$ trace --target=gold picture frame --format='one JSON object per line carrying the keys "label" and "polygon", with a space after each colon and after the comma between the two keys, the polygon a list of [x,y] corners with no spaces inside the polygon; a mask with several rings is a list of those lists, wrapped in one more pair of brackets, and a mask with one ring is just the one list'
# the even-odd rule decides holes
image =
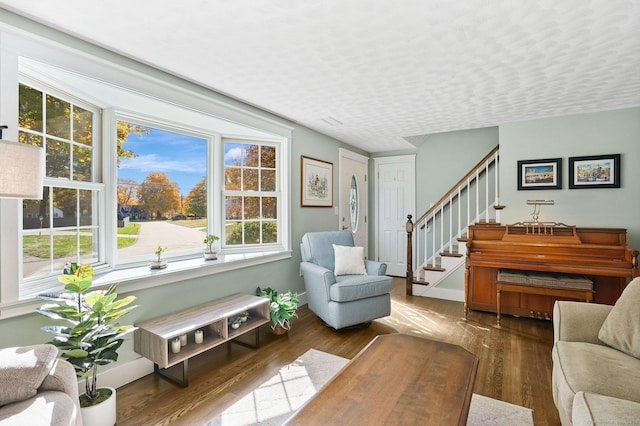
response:
{"label": "gold picture frame", "polygon": [[301,156],[301,166],[300,185],[301,191],[300,195],[301,203],[301,207],[333,207],[333,163],[305,156]]}

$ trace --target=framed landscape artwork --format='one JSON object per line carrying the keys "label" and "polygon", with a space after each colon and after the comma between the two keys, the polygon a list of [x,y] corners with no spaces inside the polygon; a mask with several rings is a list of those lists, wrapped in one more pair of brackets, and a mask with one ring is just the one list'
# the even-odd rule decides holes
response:
{"label": "framed landscape artwork", "polygon": [[301,207],[333,207],[333,164],[329,162],[324,161],[304,156],[301,156]]}
{"label": "framed landscape artwork", "polygon": [[556,189],[561,189],[562,185],[562,167],[561,158],[554,158],[552,159],[528,160],[522,160],[517,162],[518,166],[518,190]]}
{"label": "framed landscape artwork", "polygon": [[609,155],[586,156],[580,157],[569,157],[569,167],[571,172],[571,176],[569,180],[569,189],[594,188],[620,188],[620,154],[611,154]]}

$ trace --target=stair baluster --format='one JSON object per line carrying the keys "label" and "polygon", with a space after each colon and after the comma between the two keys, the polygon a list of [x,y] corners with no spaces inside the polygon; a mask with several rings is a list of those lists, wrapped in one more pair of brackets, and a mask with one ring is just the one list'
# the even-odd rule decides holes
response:
{"label": "stair baluster", "polygon": [[[463,241],[469,225],[481,221],[489,222],[493,220],[499,223],[499,212],[504,206],[499,205],[499,170],[499,145],[492,150],[436,203],[416,221],[412,222],[412,215],[407,215],[407,258],[406,295],[414,294],[414,283],[430,288],[435,287],[438,282],[464,263],[465,244],[459,244],[458,240]],[[415,256],[418,261],[414,268],[414,246],[416,251]],[[433,271],[438,271],[441,278],[433,276]]]}

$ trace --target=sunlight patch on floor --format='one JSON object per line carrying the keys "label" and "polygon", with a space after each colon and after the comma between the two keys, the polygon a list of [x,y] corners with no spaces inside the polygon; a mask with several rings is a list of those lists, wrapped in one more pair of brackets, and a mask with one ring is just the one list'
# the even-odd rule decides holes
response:
{"label": "sunlight patch on floor", "polygon": [[257,389],[244,397],[221,415],[221,425],[249,425],[263,422],[269,419],[290,413],[298,408],[316,392],[315,388],[307,371],[304,366],[296,366],[280,372]]}

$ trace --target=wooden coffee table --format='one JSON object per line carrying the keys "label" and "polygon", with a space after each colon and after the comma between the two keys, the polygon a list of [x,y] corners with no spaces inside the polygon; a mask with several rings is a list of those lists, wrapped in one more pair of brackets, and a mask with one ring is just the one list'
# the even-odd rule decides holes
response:
{"label": "wooden coffee table", "polygon": [[419,424],[466,425],[478,363],[477,357],[460,346],[402,334],[379,335],[351,361],[309,401],[288,420],[288,425],[367,424]]}

